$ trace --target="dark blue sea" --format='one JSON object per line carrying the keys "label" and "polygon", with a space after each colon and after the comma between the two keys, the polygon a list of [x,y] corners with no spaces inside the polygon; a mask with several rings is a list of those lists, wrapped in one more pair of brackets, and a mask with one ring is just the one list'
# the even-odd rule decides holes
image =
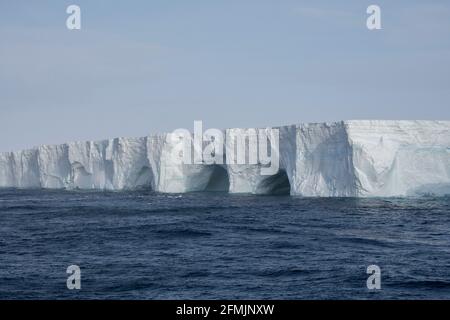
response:
{"label": "dark blue sea", "polygon": [[[284,196],[229,195],[221,193],[159,194],[148,191],[120,192],[101,192],[26,190],[0,190],[0,299],[373,299],[450,299],[450,198],[386,198],[364,199],[342,198],[303,198]],[[368,290],[366,267],[374,264],[381,268],[381,290]],[[68,265],[78,265],[81,270],[81,290],[67,290]]]}

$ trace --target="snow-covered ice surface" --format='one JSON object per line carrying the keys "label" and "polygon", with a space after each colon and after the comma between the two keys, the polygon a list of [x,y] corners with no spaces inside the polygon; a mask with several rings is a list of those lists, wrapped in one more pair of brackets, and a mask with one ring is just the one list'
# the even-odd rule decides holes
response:
{"label": "snow-covered ice surface", "polygon": [[[182,147],[182,141],[172,134],[162,134],[139,138],[119,138],[101,141],[73,142],[61,145],[43,146],[34,149],[15,152],[0,153],[0,187],[25,188],[49,188],[121,190],[148,187],[158,192],[179,193],[198,191],[227,191],[231,193],[273,194],[280,193],[303,196],[344,197],[437,195],[450,194],[450,121],[404,121],[357,120],[328,123],[302,124],[279,127],[280,133],[279,153],[280,157],[279,173],[269,176],[261,174],[261,166],[257,164],[245,165],[219,163],[211,165],[203,164],[181,164],[175,160]],[[244,129],[226,129],[224,134],[226,141],[230,134]]]}

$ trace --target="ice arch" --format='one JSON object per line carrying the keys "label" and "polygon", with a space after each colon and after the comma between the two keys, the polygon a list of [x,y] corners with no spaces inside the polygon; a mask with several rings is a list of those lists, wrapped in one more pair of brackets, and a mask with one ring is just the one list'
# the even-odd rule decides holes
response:
{"label": "ice arch", "polygon": [[269,176],[261,181],[258,185],[256,191],[257,194],[280,195],[289,195],[291,190],[290,182],[289,181],[288,176],[285,170],[279,170],[277,174]]}
{"label": "ice arch", "polygon": [[204,191],[219,192],[227,192],[229,191],[230,185],[229,176],[227,171],[223,166],[217,165],[212,165],[212,171],[208,182],[206,186]]}

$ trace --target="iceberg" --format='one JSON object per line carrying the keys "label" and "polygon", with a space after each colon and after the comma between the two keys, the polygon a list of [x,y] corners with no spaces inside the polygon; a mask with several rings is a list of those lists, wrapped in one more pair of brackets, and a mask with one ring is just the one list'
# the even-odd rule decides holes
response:
{"label": "iceberg", "polygon": [[[0,153],[0,187],[9,188],[85,189],[102,190],[126,190],[140,188],[150,188],[156,192],[177,193],[204,191],[221,191],[233,193],[272,194],[289,194],[295,196],[318,197],[385,197],[427,195],[450,195],[450,121],[417,121],[353,120],[327,123],[308,123],[277,127],[279,131],[279,171],[271,175],[261,174],[262,164],[207,163],[184,164],[176,160],[176,155],[181,149],[181,141],[174,137],[174,133],[159,134],[138,138],[118,138],[100,141],[74,142],[58,145],[45,145],[28,150]],[[223,130],[226,146],[230,135],[243,129],[234,128]],[[225,157],[231,157],[227,148],[223,149]],[[254,152],[247,147],[246,151]]]}

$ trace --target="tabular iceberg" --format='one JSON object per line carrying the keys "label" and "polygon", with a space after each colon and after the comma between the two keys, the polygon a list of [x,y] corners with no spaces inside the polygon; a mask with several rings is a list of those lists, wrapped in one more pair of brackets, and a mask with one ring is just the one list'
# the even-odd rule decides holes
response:
{"label": "tabular iceberg", "polygon": [[[231,193],[273,194],[282,193],[301,196],[342,197],[392,196],[410,196],[424,194],[444,195],[450,193],[450,121],[380,121],[359,120],[328,123],[302,124],[279,127],[279,172],[270,176],[260,174],[261,165],[221,164],[181,164],[175,161],[173,154],[178,147],[176,139],[169,139],[172,133],[136,138],[121,138],[99,141],[77,142],[50,146],[46,145],[26,151],[0,153],[0,187],[27,188],[50,188],[120,190],[147,187],[159,192],[176,193],[199,191],[227,191]],[[225,129],[224,134],[225,138],[237,130],[243,129]]]}

